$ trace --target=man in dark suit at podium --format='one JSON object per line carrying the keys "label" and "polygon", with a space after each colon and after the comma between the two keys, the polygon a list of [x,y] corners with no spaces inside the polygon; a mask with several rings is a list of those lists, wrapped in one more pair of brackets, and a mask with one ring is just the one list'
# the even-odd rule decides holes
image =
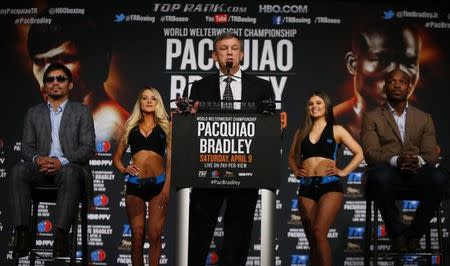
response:
{"label": "man in dark suit at podium", "polygon": [[[224,216],[224,235],[223,246],[220,256],[221,266],[237,266],[246,264],[250,244],[254,214],[259,189],[211,189],[193,188],[190,196],[189,241],[188,262],[189,266],[201,266],[205,265],[215,227],[223,202],[226,201],[226,208]],[[269,82],[247,74],[240,69],[240,63],[243,58],[243,43],[240,37],[231,32],[226,32],[214,39],[212,57],[219,66],[219,72],[213,74],[193,83],[189,97],[194,103],[194,112],[206,111],[208,107],[207,103],[217,103],[222,101],[221,105],[212,105],[226,110],[247,109],[248,102],[252,102],[257,111],[262,111],[262,101],[274,99],[273,90]],[[188,92],[185,88],[185,97]]]}

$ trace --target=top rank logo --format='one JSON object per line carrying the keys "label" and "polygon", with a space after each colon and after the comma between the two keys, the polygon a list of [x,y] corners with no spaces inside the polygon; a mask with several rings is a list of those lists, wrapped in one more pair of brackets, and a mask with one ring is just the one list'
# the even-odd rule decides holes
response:
{"label": "top rank logo", "polygon": [[224,4],[189,4],[191,3],[183,4],[175,4],[163,3],[165,4],[158,3],[154,3],[153,6],[153,12],[160,12],[171,13],[175,12],[194,13],[215,13],[219,12],[236,13],[247,13],[247,6],[240,6]]}
{"label": "top rank logo", "polygon": [[307,264],[309,260],[309,256],[307,255],[300,255],[294,254],[292,255],[291,256],[291,264],[292,266],[301,265],[305,265]]}
{"label": "top rank logo", "polygon": [[363,173],[361,172],[352,172],[348,175],[347,179],[347,183],[350,184],[361,184],[362,177]]}
{"label": "top rank logo", "polygon": [[298,211],[298,199],[292,199],[291,202],[291,211]]}
{"label": "top rank logo", "polygon": [[420,203],[419,201],[409,200],[403,200],[403,206],[402,211],[414,211],[418,208]]}
{"label": "top rank logo", "polygon": [[131,236],[131,226],[128,224],[124,224],[123,227],[123,231],[122,236],[127,237]]}
{"label": "top rank logo", "polygon": [[349,227],[347,236],[350,238],[362,238],[364,234],[365,228],[363,227]]}

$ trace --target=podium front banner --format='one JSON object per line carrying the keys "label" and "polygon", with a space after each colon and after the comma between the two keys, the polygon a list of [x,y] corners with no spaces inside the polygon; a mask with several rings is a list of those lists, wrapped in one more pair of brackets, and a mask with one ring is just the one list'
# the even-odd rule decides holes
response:
{"label": "podium front banner", "polygon": [[280,120],[279,115],[236,113],[205,113],[203,114],[174,114],[173,119],[172,166],[173,183],[177,187],[230,188],[261,188],[272,189],[278,187],[279,183],[280,149],[281,140],[280,135]]}

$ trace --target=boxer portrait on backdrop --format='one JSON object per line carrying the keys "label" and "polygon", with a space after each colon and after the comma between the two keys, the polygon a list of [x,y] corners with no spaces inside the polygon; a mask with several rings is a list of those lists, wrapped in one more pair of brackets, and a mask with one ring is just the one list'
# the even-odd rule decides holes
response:
{"label": "boxer portrait on backdrop", "polygon": [[353,97],[333,107],[333,111],[337,122],[342,123],[350,132],[355,139],[359,140],[362,117],[363,113],[376,107],[386,102],[386,96],[383,88],[385,75],[389,72],[396,68],[403,69],[411,78],[411,88],[409,92],[408,97],[412,95],[415,89],[419,79],[419,60],[421,49],[421,41],[418,29],[410,25],[396,24],[391,22],[387,23],[375,22],[371,21],[370,23],[366,23],[358,24],[358,28],[352,33],[352,48],[345,56],[345,62],[348,73],[352,75],[352,87]]}
{"label": "boxer portrait on backdrop", "polygon": [[[32,24],[28,32],[27,48],[32,62],[34,76],[42,91],[44,84],[42,80],[44,71],[49,64],[57,62],[65,65],[71,70],[73,77],[73,87],[71,98],[89,106],[93,116],[96,135],[96,142],[109,141],[117,141],[122,127],[129,114],[119,103],[108,95],[104,83],[108,79],[111,56],[111,47],[104,37],[100,35],[102,31],[92,18],[81,16],[52,15],[52,24]],[[41,16],[49,16],[46,11]]]}

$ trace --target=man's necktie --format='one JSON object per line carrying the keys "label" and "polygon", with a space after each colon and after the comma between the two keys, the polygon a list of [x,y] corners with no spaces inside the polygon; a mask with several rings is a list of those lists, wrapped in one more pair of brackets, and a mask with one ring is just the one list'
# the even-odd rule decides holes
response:
{"label": "man's necktie", "polygon": [[234,109],[233,98],[233,94],[231,88],[231,82],[234,80],[230,77],[228,77],[224,79],[224,82],[226,82],[226,85],[225,90],[223,96],[223,102],[224,100],[223,107],[225,109]]}

